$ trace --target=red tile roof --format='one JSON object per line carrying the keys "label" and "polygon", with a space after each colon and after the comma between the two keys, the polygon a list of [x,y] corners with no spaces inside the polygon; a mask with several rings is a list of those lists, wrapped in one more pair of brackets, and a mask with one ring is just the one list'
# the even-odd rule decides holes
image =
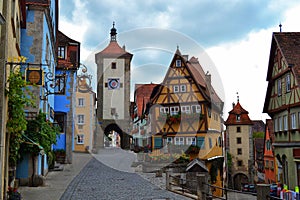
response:
{"label": "red tile roof", "polygon": [[95,55],[97,56],[104,57],[111,57],[115,58],[122,57],[127,57],[132,58],[133,54],[131,54],[124,49],[126,48],[121,48],[117,42],[118,41],[110,41],[109,45],[103,50]]}
{"label": "red tile roof", "polygon": [[[238,102],[229,113],[229,115],[226,121],[225,120],[225,125],[251,125],[253,124],[251,120],[248,115],[248,111],[247,111],[241,106],[239,102]],[[237,115],[240,115],[240,120],[237,120]]]}
{"label": "red tile roof", "polygon": [[139,118],[140,117],[141,117],[146,108],[146,105],[150,100],[151,95],[153,91],[154,87],[155,87],[159,84],[154,84],[150,83],[152,84],[135,84],[135,89],[134,102],[135,102],[138,109],[137,113]]}

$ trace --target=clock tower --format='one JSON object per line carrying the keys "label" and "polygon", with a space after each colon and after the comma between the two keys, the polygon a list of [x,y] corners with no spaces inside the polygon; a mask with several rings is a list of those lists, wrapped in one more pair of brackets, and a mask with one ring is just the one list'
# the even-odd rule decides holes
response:
{"label": "clock tower", "polygon": [[104,136],[116,132],[118,133],[121,139],[121,148],[125,149],[129,148],[129,138],[130,116],[129,112],[130,100],[130,74],[131,62],[133,54],[128,53],[125,49],[125,45],[122,49],[117,42],[117,31],[114,22],[110,32],[110,41],[107,47],[98,53],[95,54],[95,61],[97,65],[97,126],[95,136],[95,142],[96,152],[99,148],[104,147]]}

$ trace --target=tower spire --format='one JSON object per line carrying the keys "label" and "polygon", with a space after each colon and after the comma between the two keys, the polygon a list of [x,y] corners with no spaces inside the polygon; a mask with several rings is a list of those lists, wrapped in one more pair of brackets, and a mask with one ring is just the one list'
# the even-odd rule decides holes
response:
{"label": "tower spire", "polygon": [[113,22],[113,28],[112,26],[110,34],[111,36],[111,41],[116,41],[117,29],[115,27],[115,22]]}
{"label": "tower spire", "polygon": [[282,32],[282,24],[281,23],[279,24],[280,32]]}

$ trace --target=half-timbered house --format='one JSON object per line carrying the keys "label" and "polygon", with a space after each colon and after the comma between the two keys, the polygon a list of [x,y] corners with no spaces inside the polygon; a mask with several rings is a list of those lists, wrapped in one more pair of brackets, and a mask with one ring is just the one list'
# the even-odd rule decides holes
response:
{"label": "half-timbered house", "polygon": [[289,186],[290,189],[300,184],[300,137],[299,133],[300,108],[300,92],[299,88],[300,78],[300,32],[277,32],[272,34],[272,38],[267,75],[268,84],[263,112],[269,114],[273,121],[274,127],[274,132],[275,136],[272,144],[274,148],[274,153],[279,167],[282,167],[282,173],[278,170],[278,177],[280,182]]}
{"label": "half-timbered house", "polygon": [[[211,83],[211,76],[208,72],[205,74],[197,58],[193,57],[189,60],[187,55],[181,55],[180,51],[177,49],[174,55],[163,81],[157,90],[155,95],[150,99],[151,107],[150,111],[151,115],[152,149],[162,149],[169,152],[173,150],[173,148],[177,150],[181,148],[183,152],[189,151],[189,153],[194,154],[193,158],[197,157],[205,161],[210,171],[211,165],[214,160],[222,157],[221,137],[223,120],[222,119],[223,102],[216,93]],[[198,147],[199,152],[195,152],[191,151],[190,146]],[[214,170],[218,170],[216,167]]]}

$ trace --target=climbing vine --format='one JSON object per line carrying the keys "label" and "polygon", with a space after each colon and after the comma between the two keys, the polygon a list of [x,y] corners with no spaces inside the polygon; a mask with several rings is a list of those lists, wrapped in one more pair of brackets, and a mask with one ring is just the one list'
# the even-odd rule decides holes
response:
{"label": "climbing vine", "polygon": [[8,88],[6,88],[6,95],[8,98],[8,120],[6,125],[9,138],[9,166],[16,166],[16,163],[19,157],[19,153],[18,153],[22,139],[22,133],[26,130],[27,122],[25,116],[24,110],[25,106],[33,106],[33,100],[30,95],[26,94],[26,83],[23,79],[22,74],[19,70],[15,70],[10,73],[8,80]]}
{"label": "climbing vine", "polygon": [[[42,150],[47,154],[51,151],[51,145],[56,143],[56,138],[59,133],[59,128],[51,123],[46,118],[46,114],[40,111],[35,120],[29,120],[27,123],[27,128],[24,135],[27,137],[27,141],[25,137],[25,141],[22,145],[22,153],[29,153],[35,156]],[[33,141],[28,141],[28,139],[32,140]]]}

